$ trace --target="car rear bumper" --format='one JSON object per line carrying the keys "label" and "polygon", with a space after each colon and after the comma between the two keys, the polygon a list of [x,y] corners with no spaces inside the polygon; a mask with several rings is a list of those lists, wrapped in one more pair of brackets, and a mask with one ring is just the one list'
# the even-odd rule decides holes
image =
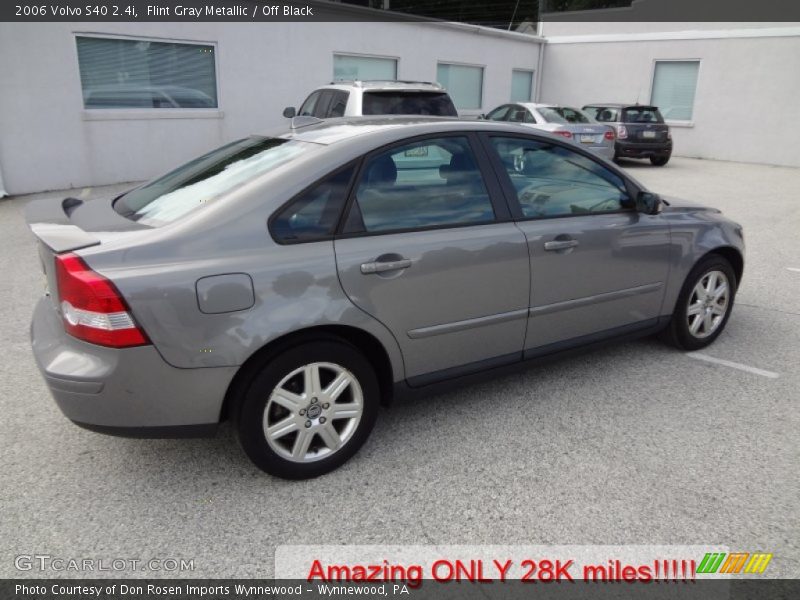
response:
{"label": "car rear bumper", "polygon": [[644,158],[653,156],[658,157],[670,157],[672,150],[672,142],[664,143],[665,142],[651,143],[632,142],[617,140],[615,144],[615,150],[616,156],[623,157]]}
{"label": "car rear bumper", "polygon": [[44,296],[36,305],[31,326],[31,339],[34,356],[55,401],[66,417],[83,427],[104,433],[136,437],[194,437],[213,434],[218,422],[225,393],[236,371],[236,367],[180,369],[168,365],[152,345],[122,349],[109,348],[83,342],[65,333],[59,315],[48,298]]}
{"label": "car rear bumper", "polygon": [[585,146],[586,149],[602,157],[610,160],[614,158],[615,152],[615,148],[611,145],[606,146]]}

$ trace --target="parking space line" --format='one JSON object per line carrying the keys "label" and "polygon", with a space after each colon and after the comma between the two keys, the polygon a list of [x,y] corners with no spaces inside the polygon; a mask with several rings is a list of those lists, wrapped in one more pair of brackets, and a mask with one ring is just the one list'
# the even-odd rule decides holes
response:
{"label": "parking space line", "polygon": [[685,355],[698,360],[709,362],[747,372],[765,377],[774,379],[779,377],[779,373],[761,369],[740,363],[720,359],[696,352],[690,352]]}
{"label": "parking space line", "polygon": [[800,268],[788,267],[787,266],[787,270],[794,272],[800,272]]}

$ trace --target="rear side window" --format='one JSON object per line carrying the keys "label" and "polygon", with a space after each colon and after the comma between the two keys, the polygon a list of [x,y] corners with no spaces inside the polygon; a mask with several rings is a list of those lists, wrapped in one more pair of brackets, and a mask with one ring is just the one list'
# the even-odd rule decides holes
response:
{"label": "rear side window", "polygon": [[537,110],[547,122],[564,124],[569,123],[588,123],[590,122],[584,114],[574,109],[566,107],[541,107]]}
{"label": "rear side window", "polygon": [[457,112],[448,94],[444,92],[422,92],[375,91],[364,93],[362,103],[362,115],[386,115],[390,114],[403,115],[458,116]]}
{"label": "rear side window", "polygon": [[348,188],[355,168],[351,166],[329,176],[302,193],[284,207],[271,219],[270,228],[273,237],[277,242],[286,244],[330,239],[333,235],[346,199]]}
{"label": "rear side window", "polygon": [[171,222],[225,194],[241,184],[280,166],[303,154],[315,151],[319,146],[301,141],[258,137],[251,137],[231,143],[185,164],[164,176],[127,193],[117,199],[114,204],[114,209],[123,216],[147,225],[158,226]]}
{"label": "rear side window", "polygon": [[634,108],[628,108],[623,110],[623,122],[628,123],[663,123],[664,121],[662,116],[657,108],[653,107],[638,107]]}
{"label": "rear side window", "polygon": [[583,111],[598,122],[615,122],[618,118],[618,109],[614,108],[590,106],[583,108]]}
{"label": "rear side window", "polygon": [[389,150],[370,158],[364,166],[356,190],[357,207],[363,222],[362,229],[368,232],[379,232],[484,223],[494,221],[494,211],[484,182],[468,140],[464,137],[448,137],[420,141]]}

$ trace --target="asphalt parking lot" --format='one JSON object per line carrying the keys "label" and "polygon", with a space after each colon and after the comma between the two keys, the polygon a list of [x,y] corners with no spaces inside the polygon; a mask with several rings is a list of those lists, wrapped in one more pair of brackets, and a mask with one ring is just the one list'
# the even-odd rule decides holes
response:
{"label": "asphalt parking lot", "polygon": [[[77,575],[15,570],[14,556],[35,553],[72,558],[194,558],[194,577],[260,577],[272,575],[274,546],[285,544],[722,544],[739,551],[775,553],[766,575],[800,578],[800,169],[675,158],[663,169],[629,161],[624,167],[655,191],[712,204],[744,225],[747,247],[745,274],[727,330],[703,355],[727,364],[691,357],[651,339],[616,345],[440,395],[401,402],[382,412],[377,427],[361,452],[341,469],[313,481],[287,482],[262,474],[243,456],[228,426],[211,440],[133,440],[101,436],[75,427],[59,413],[37,371],[29,348],[28,329],[32,307],[42,291],[42,277],[33,241],[21,216],[26,197],[0,200],[0,328],[3,345],[0,435],[2,475],[0,490],[0,577]],[[70,192],[92,196],[110,194],[114,187]]]}

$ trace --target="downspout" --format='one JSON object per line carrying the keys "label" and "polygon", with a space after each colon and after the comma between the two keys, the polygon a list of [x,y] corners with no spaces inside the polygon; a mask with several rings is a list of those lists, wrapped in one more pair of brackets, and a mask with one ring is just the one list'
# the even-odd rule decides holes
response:
{"label": "downspout", "polygon": [[8,195],[9,194],[5,191],[2,176],[2,171],[0,168],[0,198],[2,198]]}
{"label": "downspout", "polygon": [[534,100],[537,103],[541,101],[541,89],[542,73],[545,49],[547,42],[544,38],[539,45],[539,52],[537,64]]}

